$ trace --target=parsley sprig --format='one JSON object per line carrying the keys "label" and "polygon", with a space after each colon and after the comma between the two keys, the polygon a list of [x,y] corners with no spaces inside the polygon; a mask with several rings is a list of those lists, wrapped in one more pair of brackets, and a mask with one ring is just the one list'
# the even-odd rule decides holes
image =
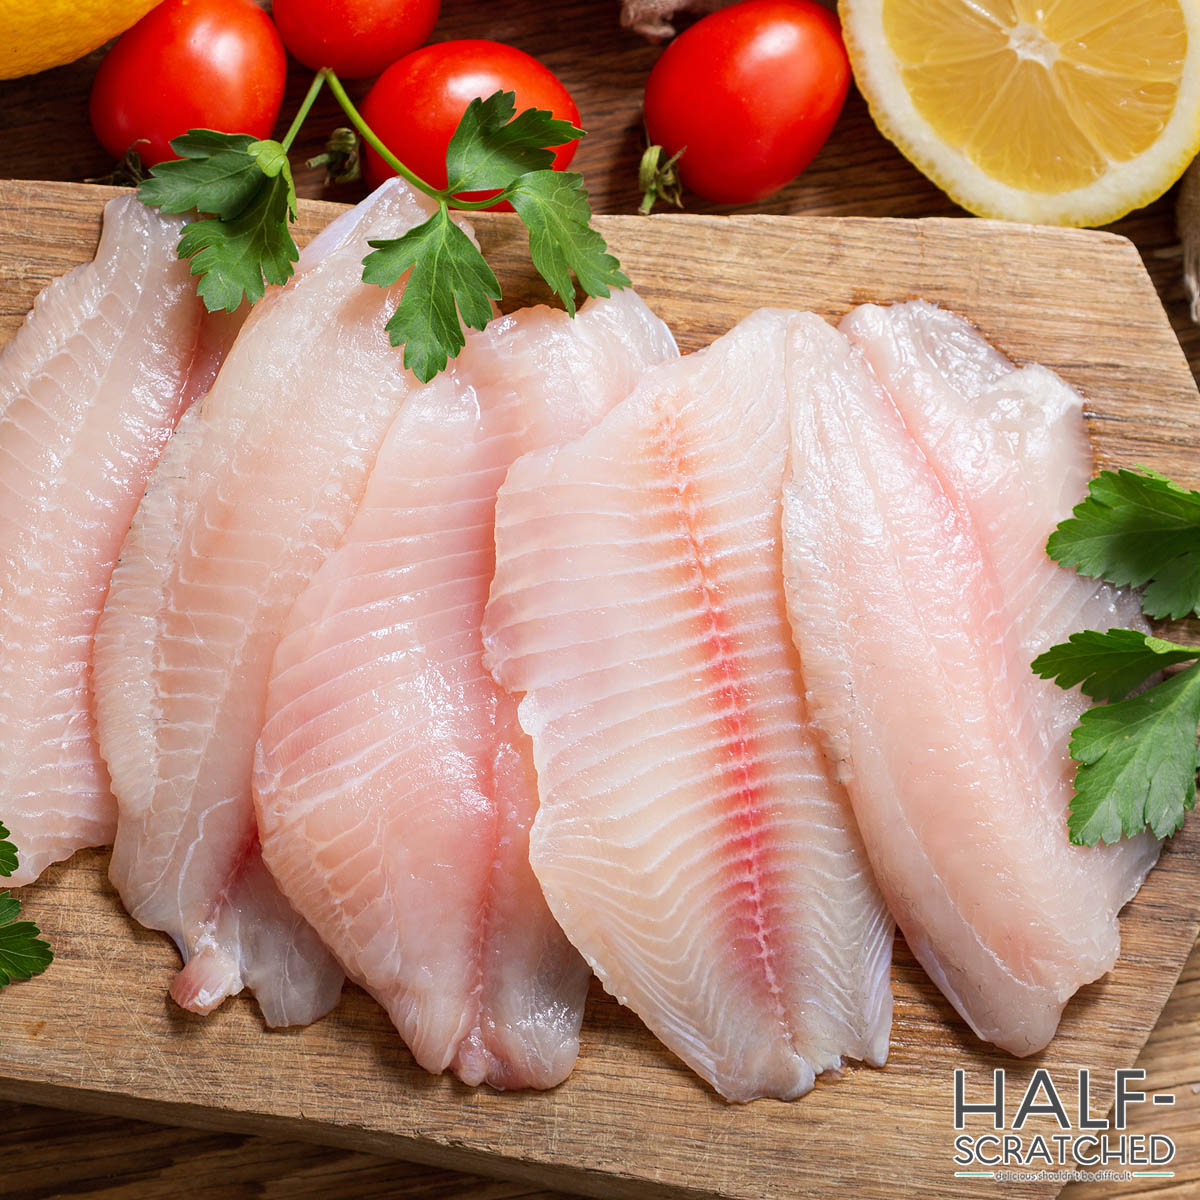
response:
{"label": "parsley sprig", "polygon": [[233,311],[246,299],[252,304],[262,298],[267,284],[283,284],[292,276],[299,253],[289,228],[296,215],[296,193],[288,153],[323,84],[323,75],[318,73],[282,141],[254,139],[250,135],[193,129],[169,143],[180,158],[158,164],[138,187],[141,202],[171,214],[195,210],[201,217],[185,225],[178,248],[179,258],[191,259],[191,274],[198,276],[198,292],[209,311]]}
{"label": "parsley sprig", "polygon": [[[54,958],[53,951],[48,942],[42,939],[40,929],[33,922],[16,920],[20,913],[20,904],[7,890],[0,893],[0,987],[6,986],[15,980],[25,980],[44,971]],[[0,876],[7,878],[14,873],[18,865],[17,849],[10,840],[9,830],[0,822]]]}
{"label": "parsley sprig", "polygon": [[[172,214],[195,209],[201,216],[184,227],[178,255],[190,259],[200,294],[210,311],[235,309],[245,299],[256,303],[269,285],[286,283],[299,256],[289,228],[296,215],[296,192],[287,153],[322,87],[327,84],[358,133],[398,174],[437,203],[437,210],[427,221],[398,238],[371,241],[372,252],[364,258],[364,281],[388,288],[411,271],[397,310],[386,325],[392,345],[404,345],[404,363],[424,383],[440,372],[465,344],[464,327],[484,328],[501,293],[499,282],[472,239],[451,218],[450,209],[474,211],[508,200],[527,230],[532,263],[573,316],[576,284],[589,296],[606,296],[630,283],[591,222],[591,212],[581,175],[551,170],[555,147],[584,136],[583,131],[539,108],[516,113],[514,92],[501,92],[470,102],[446,150],[447,186],[439,189],[416,175],[385,146],[363,119],[333,71],[320,70],[282,141],[252,139],[249,135],[193,130],[170,143],[180,158],[156,166],[138,191],[143,202]],[[489,193],[484,198],[462,198],[479,191]]]}
{"label": "parsley sprig", "polygon": [[[1106,632],[1086,631],[1072,635],[1068,642],[1053,647],[1033,661],[1033,671],[1067,689],[1077,684],[1092,699],[1111,701],[1088,708],[1072,734],[1069,751],[1078,764],[1074,797],[1067,824],[1075,844],[1094,845],[1097,841],[1112,842],[1148,827],[1160,838],[1175,833],[1196,801],[1197,729],[1200,724],[1200,662],[1200,648],[1170,642],[1132,630],[1117,628]],[[1166,667],[1191,660],[1193,666],[1135,695],[1130,693]]]}
{"label": "parsley sprig", "polygon": [[[1200,717],[1200,647],[1165,640],[1137,630],[1080,631],[1033,660],[1033,671],[1067,689],[1076,686],[1097,703],[1082,715],[1069,744],[1077,767],[1068,825],[1071,842],[1084,845],[1113,842],[1148,828],[1159,838],[1176,832],[1195,805],[1200,752],[1196,741]],[[1090,484],[1088,496],[1050,536],[1046,552],[1057,562],[1119,586],[1144,586],[1143,608],[1152,617],[1183,617],[1200,612],[1200,492],[1186,490],[1154,471],[1104,471]],[[1188,663],[1192,665],[1146,687],[1147,682],[1164,670]]]}

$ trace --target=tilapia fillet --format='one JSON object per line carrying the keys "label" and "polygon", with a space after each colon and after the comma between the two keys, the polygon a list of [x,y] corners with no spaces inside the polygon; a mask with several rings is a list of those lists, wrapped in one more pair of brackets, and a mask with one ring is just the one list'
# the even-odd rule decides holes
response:
{"label": "tilapia fillet", "polygon": [[280,629],[292,604],[350,522],[387,426],[415,385],[382,327],[400,291],[363,284],[361,263],[370,238],[398,236],[428,215],[429,205],[397,181],[382,187],[310,247],[295,278],[256,305],[212,389],[173,437],[131,529],[96,636],[95,681],[99,736],[121,810],[110,874],[130,912],[144,924],[171,933],[186,959],[171,993],[181,1005],[204,1013],[244,986],[252,988],[270,1025],[313,1021],[337,1001],[342,972],[314,934],[285,904],[261,863],[251,792],[253,752],[262,724],[268,673]]}
{"label": "tilapia fillet", "polygon": [[[904,333],[890,362],[874,339],[883,318],[877,310],[854,314],[844,323],[881,367],[886,389],[856,345],[814,317],[793,329],[788,366],[792,425],[790,472],[784,491],[784,570],[789,608],[812,711],[850,795],[877,880],[914,953],[978,1035],[1020,1055],[1047,1044],[1071,994],[1112,966],[1119,946],[1115,914],[1154,860],[1152,842],[1092,851],[1069,846],[1065,814],[1071,793],[1064,738],[1079,702],[1036,679],[1028,668],[1033,644],[1065,635],[1081,612],[1127,607],[1124,601],[1043,562],[1042,548],[1062,500],[1047,482],[1061,467],[1061,442],[1034,427],[1062,422],[1063,402],[1037,373],[1017,380],[1001,357],[968,341],[970,331],[914,309],[907,317],[942,323],[921,348]],[[1042,403],[1015,403],[1023,388],[1037,386]],[[1020,412],[1026,438],[1017,437],[1013,419]]]}
{"label": "tilapia fillet", "polygon": [[[1149,632],[1137,594],[1059,567],[1044,553],[1048,537],[1085,494],[1094,466],[1078,392],[1038,363],[1016,368],[962,318],[922,301],[887,306],[863,305],[846,316],[840,328],[861,350],[897,405],[908,431],[935,465],[946,492],[969,517],[997,579],[1004,606],[1005,638],[1014,673],[1025,680],[1031,701],[1023,707],[1021,730],[1032,760],[1058,783],[1048,808],[1055,837],[1066,818],[1075,768],[1069,752],[1070,735],[1089,702],[1077,688],[1067,691],[1026,671],[1034,657],[1081,629],[1131,628]],[[1072,887],[1087,890],[1107,915],[1108,941],[1116,955],[1118,910],[1135,894],[1157,858],[1161,843],[1147,833],[1093,849],[1071,848],[1063,864],[1076,872]]]}
{"label": "tilapia fillet", "polygon": [[[1085,493],[1094,468],[1078,393],[1052,372],[1035,363],[1017,369],[962,318],[920,300],[886,307],[864,304],[847,315],[839,328],[858,346],[896,404],[907,429],[933,465],[949,497],[969,516],[996,574],[1006,614],[1007,640],[1016,670],[1023,672],[1034,657],[1079,629],[1121,626],[1149,631],[1135,593],[1060,568],[1044,553],[1047,537]],[[1033,678],[1029,684],[1042,702],[1028,707],[1032,755],[1055,755],[1063,770],[1073,772],[1068,749],[1070,733],[1088,702],[1076,688],[1066,693],[1051,682]],[[1152,838],[1128,839],[1107,852],[1132,864],[1128,884],[1117,885],[1131,897],[1157,850]]]}
{"label": "tilapia fillet", "polygon": [[561,1082],[573,1067],[590,971],[553,921],[528,863],[528,831],[538,800],[529,744],[517,721],[515,700],[497,686],[482,664],[481,622],[494,565],[495,494],[517,455],[580,434],[630,391],[644,368],[676,354],[669,332],[633,293],[587,302],[574,321],[561,311],[528,308],[472,334],[452,367],[409,400],[387,434],[357,515],[338,548],[296,602],[276,654],[256,772],[255,793],[265,860],[284,891],[357,981],[383,1003],[420,1064],[435,1073],[449,1068],[470,1084],[547,1087]]}
{"label": "tilapia fillet", "polygon": [[121,544],[152,469],[181,413],[210,383],[234,322],[207,317],[188,270],[175,253],[182,219],[160,217],[129,195],[108,202],[96,259],[48,285],[25,323],[0,355],[0,818],[12,832],[21,863],[11,883],[28,884],[48,866],[83,847],[111,842],[117,813],[96,741],[89,684],[93,634]]}
{"label": "tilapia fillet", "polygon": [[847,1057],[879,1063],[886,1057],[891,1015],[889,968],[892,924],[872,879],[844,792],[831,776],[806,712],[798,659],[789,633],[780,576],[780,494],[787,444],[784,347],[794,315],[762,310],[702,352],[658,368],[594,430],[560,448],[517,460],[499,494],[496,525],[497,568],[484,623],[485,660],[505,687],[524,694],[518,715],[533,744],[541,804],[530,837],[531,862],[553,913],[612,994],[632,1008],[664,1043],[730,1100],[795,1096]]}

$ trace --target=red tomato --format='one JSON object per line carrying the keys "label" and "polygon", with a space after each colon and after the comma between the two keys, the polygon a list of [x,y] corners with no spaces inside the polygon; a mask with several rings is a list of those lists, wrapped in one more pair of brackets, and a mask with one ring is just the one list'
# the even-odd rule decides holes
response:
{"label": "red tomato", "polygon": [[720,203],[739,204],[760,200],[783,187],[806,167],[827,139],[842,108],[850,82],[850,69],[836,16],[814,0],[745,0],[701,19],[673,41],[652,68],[645,91],[645,117],[650,138],[669,154],[685,149],[677,165],[683,184],[703,197]]}
{"label": "red tomato", "polygon": [[[485,98],[500,90],[515,92],[517,113],[529,107],[544,109],[578,127],[579,113],[573,99],[555,75],[537,60],[512,46],[485,40],[459,40],[427,46],[394,63],[377,79],[360,108],[368,125],[403,164],[427,182],[440,188],[447,185],[445,157],[448,144],[467,105],[473,98]],[[365,147],[365,174],[372,188],[396,173],[369,147]],[[572,140],[557,149],[553,169],[563,170],[572,159],[578,142]]]}
{"label": "red tomato", "polygon": [[272,12],[285,46],[302,63],[314,70],[329,66],[342,78],[362,78],[379,74],[385,67],[424,44],[431,34],[439,14],[441,0],[274,0]]}
{"label": "red tomato", "polygon": [[287,56],[271,19],[251,0],[165,0],[119,38],[100,65],[90,96],[90,120],[97,137],[114,158],[123,155],[136,140],[145,139],[136,149],[147,166],[176,157],[167,143],[190,128],[205,128],[269,138],[277,119],[284,92]]}

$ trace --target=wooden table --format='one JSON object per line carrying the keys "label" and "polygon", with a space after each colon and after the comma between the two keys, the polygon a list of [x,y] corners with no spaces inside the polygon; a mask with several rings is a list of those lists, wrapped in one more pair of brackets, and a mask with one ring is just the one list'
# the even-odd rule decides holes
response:
{"label": "wooden table", "polygon": [[[0,1103],[0,1195],[15,1200],[65,1195],[113,1200],[155,1200],[185,1193],[201,1198],[303,1197],[307,1200],[355,1198],[555,1200],[550,1193],[330,1148],[274,1142],[261,1137],[172,1129],[111,1117],[92,1117]],[[536,0],[497,3],[445,0],[435,38],[486,37],[514,43],[543,59],[572,90],[589,133],[573,164],[583,172],[597,213],[632,212],[638,200],[636,169],[643,143],[639,108],[644,79],[659,50],[618,27],[617,0],[584,0],[573,5]],[[777,213],[915,217],[962,214],[876,132],[862,100],[854,92],[825,150],[800,178],[756,210]],[[1169,1133],[1178,1146],[1175,1179],[1116,1184],[1068,1185],[1067,1200],[1135,1196],[1169,1200],[1200,1195],[1200,946],[1196,947],[1139,1062],[1148,1072],[1148,1090],[1175,1092],[1176,1107],[1149,1110],[1136,1129]],[[0,83],[0,177],[80,180],[105,174],[112,166],[87,127],[87,95],[100,53],[78,63],[31,79]],[[1200,330],[1189,322],[1182,294],[1172,194],[1111,227],[1137,244],[1192,366],[1200,376]],[[316,153],[341,114],[326,94],[318,104],[297,144],[294,163]],[[296,175],[301,195],[351,201],[362,196],[361,184],[323,188],[320,171],[300,166]],[[281,124],[285,126],[309,81],[307,71],[292,70]],[[727,211],[689,197],[689,211]]]}

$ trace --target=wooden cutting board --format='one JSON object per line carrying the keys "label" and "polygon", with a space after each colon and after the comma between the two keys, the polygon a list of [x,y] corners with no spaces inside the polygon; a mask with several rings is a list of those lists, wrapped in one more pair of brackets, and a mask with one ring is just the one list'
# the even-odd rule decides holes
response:
{"label": "wooden cutting board", "polygon": [[[1008,1068],[1010,1092],[1020,1092],[1036,1066],[1049,1068],[1071,1106],[1077,1069],[1093,1070],[1093,1112],[1109,1106],[1113,1069],[1132,1065],[1177,978],[1200,925],[1200,823],[1194,819],[1169,847],[1122,922],[1124,950],[1115,970],[1072,1000],[1053,1045],[1035,1059],[1019,1062],[978,1044],[897,940],[892,1054],[886,1069],[852,1068],[796,1103],[724,1104],[595,984],[585,1017],[580,1060],[569,1081],[549,1093],[497,1094],[418,1070],[379,1007],[351,987],[336,1012],[308,1029],[267,1032],[249,998],[236,997],[207,1019],[181,1012],[165,996],[179,959],[169,940],[130,921],[105,878],[106,854],[91,850],[52,870],[22,894],[26,909],[54,942],[58,958],[45,976],[0,991],[0,1096],[8,1099],[314,1140],[598,1195],[885,1200],[902,1193],[938,1198],[994,1194],[995,1183],[954,1178],[953,1069],[962,1067],[973,1100],[990,1092],[993,1067]],[[1134,247],[1115,235],[978,221],[666,216],[599,218],[599,225],[647,301],[673,327],[683,351],[697,349],[760,304],[790,305],[836,317],[857,303],[923,296],[967,315],[1006,354],[1051,365],[1084,392],[1099,465],[1148,464],[1191,486],[1200,485],[1200,394]],[[42,286],[95,251],[102,204],[115,190],[81,185],[0,181],[0,344],[10,337]],[[522,231],[512,216],[482,213],[474,224],[511,307],[545,296],[528,266]],[[341,206],[301,201],[301,241],[341,211]],[[1007,1196],[1050,1197],[1061,1185],[1052,1181],[1003,1185]],[[1058,1131],[1036,1118],[1026,1131]]]}

